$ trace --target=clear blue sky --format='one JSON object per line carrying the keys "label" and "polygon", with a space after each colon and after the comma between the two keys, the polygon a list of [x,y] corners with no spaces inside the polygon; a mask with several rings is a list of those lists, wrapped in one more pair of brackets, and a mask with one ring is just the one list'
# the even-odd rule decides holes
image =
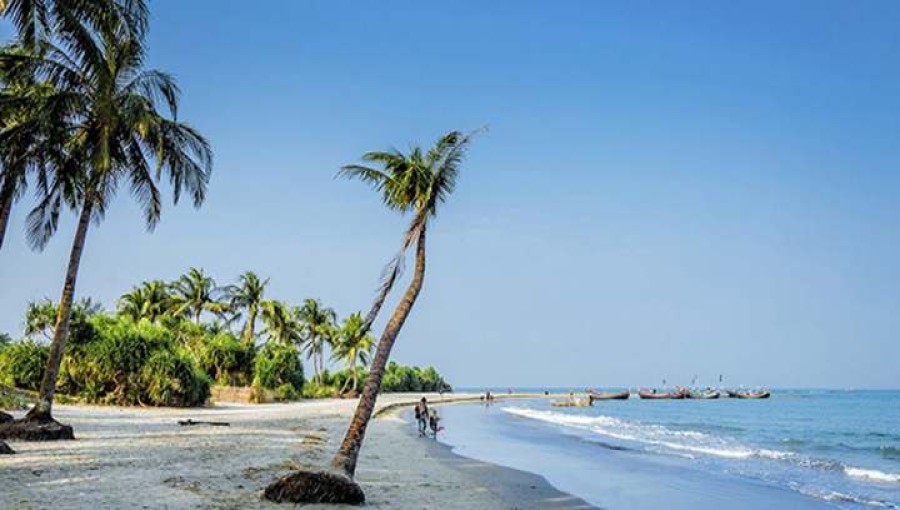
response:
{"label": "clear blue sky", "polygon": [[[695,373],[709,383],[722,372],[731,383],[779,386],[900,387],[900,60],[900,2],[692,2],[262,2],[152,1],[151,64],[174,73],[183,89],[182,117],[198,126],[215,144],[216,166],[208,201],[201,210],[167,207],[156,233],[146,234],[135,202],[123,192],[103,224],[90,232],[77,291],[113,306],[118,295],[143,279],[175,277],[192,265],[204,267],[224,284],[246,268],[272,278],[270,296],[292,301],[317,296],[343,314],[368,307],[382,266],[398,246],[404,221],[382,208],[376,195],[359,183],[334,180],[335,171],[365,151],[429,143],[446,130],[490,125],[490,132],[476,140],[457,190],[431,230],[426,286],[395,348],[395,360],[436,366],[456,385],[651,385],[662,379],[687,383]],[[26,201],[13,214],[10,236],[0,255],[0,331],[19,332],[26,301],[59,294],[74,223],[72,215],[44,253],[29,252],[22,237]]]}

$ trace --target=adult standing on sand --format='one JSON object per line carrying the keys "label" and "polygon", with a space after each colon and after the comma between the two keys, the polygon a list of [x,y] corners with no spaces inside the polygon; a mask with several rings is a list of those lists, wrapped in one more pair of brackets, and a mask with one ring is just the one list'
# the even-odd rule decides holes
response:
{"label": "adult standing on sand", "polygon": [[428,422],[430,414],[429,411],[426,398],[422,397],[419,404],[417,406],[417,413],[418,429],[421,436],[425,436],[427,432],[428,426]]}

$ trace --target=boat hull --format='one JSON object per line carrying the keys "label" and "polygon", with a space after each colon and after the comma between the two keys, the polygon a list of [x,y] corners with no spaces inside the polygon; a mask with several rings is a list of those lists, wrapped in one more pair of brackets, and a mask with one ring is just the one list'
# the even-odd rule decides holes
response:
{"label": "boat hull", "polygon": [[630,396],[630,392],[626,391],[622,392],[594,392],[592,391],[588,393],[590,397],[594,400],[627,400]]}
{"label": "boat hull", "polygon": [[712,399],[716,399],[720,398],[720,394],[716,391],[711,391],[709,392],[689,392],[686,394],[686,398],[691,399],[707,400]]}
{"label": "boat hull", "polygon": [[743,399],[768,399],[770,396],[770,392],[766,391],[750,393],[737,393],[736,398]]}
{"label": "boat hull", "polygon": [[672,393],[668,392],[660,392],[656,393],[645,391],[639,391],[638,394],[641,399],[656,400],[685,399],[685,392],[681,391]]}

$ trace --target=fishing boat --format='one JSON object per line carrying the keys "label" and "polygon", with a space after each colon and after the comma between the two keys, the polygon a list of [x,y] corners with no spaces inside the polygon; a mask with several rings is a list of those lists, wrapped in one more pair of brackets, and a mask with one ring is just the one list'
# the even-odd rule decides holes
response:
{"label": "fishing boat", "polygon": [[627,400],[630,396],[630,392],[627,390],[620,392],[598,392],[590,389],[585,392],[594,400]]}
{"label": "fishing boat", "polygon": [[736,390],[725,390],[725,392],[729,398],[739,398],[739,392]]}
{"label": "fishing boat", "polygon": [[682,389],[680,389],[674,392],[662,392],[650,391],[642,390],[638,392],[640,398],[643,399],[657,400],[672,399],[681,399],[685,398],[686,391]]}
{"label": "fishing boat", "polygon": [[686,391],[686,398],[691,399],[719,399],[720,395],[718,391],[711,389],[696,391]]}
{"label": "fishing boat", "polygon": [[766,390],[760,390],[758,391],[740,392],[736,392],[736,398],[743,399],[768,399],[770,396],[770,392]]}

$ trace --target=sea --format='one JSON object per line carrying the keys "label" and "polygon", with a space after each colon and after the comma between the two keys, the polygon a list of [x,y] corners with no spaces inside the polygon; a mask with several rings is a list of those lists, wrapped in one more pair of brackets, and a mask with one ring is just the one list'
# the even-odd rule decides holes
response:
{"label": "sea", "polygon": [[558,488],[601,508],[844,508],[849,509],[900,508],[900,391],[774,390],[769,400],[749,400],[722,398],[714,400],[640,400],[635,394],[627,401],[596,401],[592,407],[552,407],[549,399],[498,400],[491,406],[480,404],[446,406],[441,409],[443,430],[437,437],[457,454],[541,475]]}

